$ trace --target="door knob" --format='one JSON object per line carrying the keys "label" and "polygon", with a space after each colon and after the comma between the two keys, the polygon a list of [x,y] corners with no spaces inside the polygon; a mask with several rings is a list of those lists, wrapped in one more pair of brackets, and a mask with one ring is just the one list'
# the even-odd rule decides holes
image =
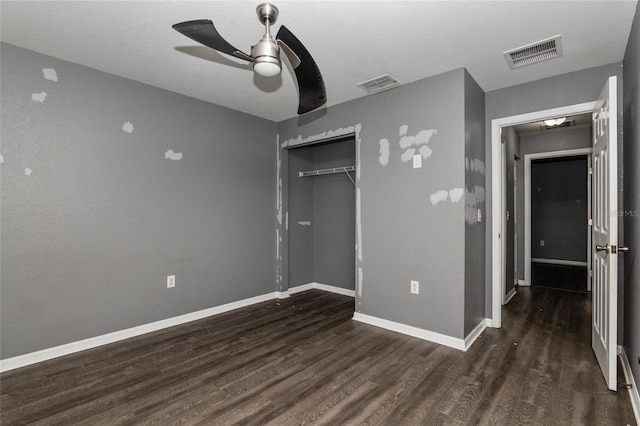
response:
{"label": "door knob", "polygon": [[608,253],[609,253],[610,248],[609,244],[604,245],[606,246],[598,245],[596,245],[596,251],[604,251]]}
{"label": "door knob", "polygon": [[620,252],[628,253],[629,252],[629,248],[625,246],[622,246],[618,247],[618,249]]}

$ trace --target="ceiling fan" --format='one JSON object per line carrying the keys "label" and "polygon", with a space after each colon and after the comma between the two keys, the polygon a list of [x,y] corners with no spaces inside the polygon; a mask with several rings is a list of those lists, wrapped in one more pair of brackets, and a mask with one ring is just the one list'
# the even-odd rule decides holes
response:
{"label": "ceiling fan", "polygon": [[253,70],[260,75],[267,77],[275,76],[281,72],[282,67],[279,53],[284,52],[294,71],[298,85],[299,97],[298,114],[302,114],[315,110],[326,103],[326,92],[322,76],[315,62],[305,47],[285,26],[281,26],[274,40],[270,32],[270,26],[276,22],[279,12],[277,6],[267,3],[258,4],[256,11],[259,19],[265,27],[265,33],[260,41],[252,47],[250,56],[229,44],[218,32],[215,28],[212,21],[207,19],[182,22],[171,27],[186,36],[202,44],[218,51],[253,63]]}

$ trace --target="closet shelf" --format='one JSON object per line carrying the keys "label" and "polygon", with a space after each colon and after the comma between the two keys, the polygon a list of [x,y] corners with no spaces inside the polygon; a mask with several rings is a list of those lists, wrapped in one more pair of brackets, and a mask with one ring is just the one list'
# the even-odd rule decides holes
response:
{"label": "closet shelf", "polygon": [[323,169],[307,171],[299,171],[299,177],[304,177],[324,175],[330,174],[341,173],[346,173],[350,180],[355,186],[355,183],[349,172],[354,172],[357,168],[354,166],[345,166],[341,167]]}

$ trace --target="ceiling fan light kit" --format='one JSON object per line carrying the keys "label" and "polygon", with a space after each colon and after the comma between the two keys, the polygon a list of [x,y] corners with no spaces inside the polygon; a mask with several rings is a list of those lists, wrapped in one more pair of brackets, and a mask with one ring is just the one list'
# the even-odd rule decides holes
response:
{"label": "ceiling fan light kit", "polygon": [[256,12],[260,21],[265,27],[265,33],[260,41],[251,48],[251,56],[232,46],[217,32],[211,20],[197,20],[184,22],[173,25],[174,29],[193,40],[218,51],[253,63],[253,70],[258,74],[265,77],[272,77],[278,75],[282,69],[280,54],[283,52],[291,64],[298,84],[299,100],[298,115],[315,110],[326,103],[326,91],[323,79],[315,62],[307,50],[302,44],[285,26],[281,26],[275,38],[270,34],[270,28],[277,20],[279,13],[277,6],[267,3],[262,3],[257,6]]}

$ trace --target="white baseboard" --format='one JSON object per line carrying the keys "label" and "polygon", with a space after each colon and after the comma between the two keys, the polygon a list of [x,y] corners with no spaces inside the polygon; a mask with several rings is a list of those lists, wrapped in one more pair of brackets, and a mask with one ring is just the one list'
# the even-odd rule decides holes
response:
{"label": "white baseboard", "polygon": [[629,389],[629,394],[631,403],[635,417],[636,423],[640,425],[640,394],[635,382],[634,376],[633,376],[629,360],[623,347],[618,345],[618,354],[620,358],[624,373],[625,379],[627,383],[631,384],[631,389]]}
{"label": "white baseboard", "polygon": [[518,279],[517,281],[517,285],[522,286],[526,286],[525,281],[523,280]]}
{"label": "white baseboard", "polygon": [[508,304],[511,299],[515,296],[516,292],[516,287],[512,288],[510,292],[505,296],[503,304],[504,305]]}
{"label": "white baseboard", "polygon": [[518,285],[521,286],[525,287],[530,286],[531,286],[529,282],[528,284],[525,280],[518,280]]}
{"label": "white baseboard", "polygon": [[355,298],[355,290],[345,289],[340,287],[314,282],[305,284],[289,288],[289,294],[293,294],[313,289],[316,289],[324,291],[343,295]]}
{"label": "white baseboard", "polygon": [[289,297],[281,292],[274,292],[206,309],[166,319],[82,340],[6,359],[0,361],[0,373],[55,358],[112,343],[137,336],[197,320],[277,298]]}
{"label": "white baseboard", "polygon": [[278,299],[282,299],[289,298],[290,296],[290,294],[286,291],[282,292],[279,291],[275,292],[275,297]]}
{"label": "white baseboard", "polygon": [[462,339],[456,338],[427,330],[384,319],[356,312],[355,311],[353,318],[354,320],[378,327],[407,335],[440,344],[460,350],[465,351],[465,341]]}
{"label": "white baseboard", "polygon": [[465,351],[469,349],[471,346],[481,334],[489,325],[491,321],[488,319],[484,319],[468,334],[464,340]]}

